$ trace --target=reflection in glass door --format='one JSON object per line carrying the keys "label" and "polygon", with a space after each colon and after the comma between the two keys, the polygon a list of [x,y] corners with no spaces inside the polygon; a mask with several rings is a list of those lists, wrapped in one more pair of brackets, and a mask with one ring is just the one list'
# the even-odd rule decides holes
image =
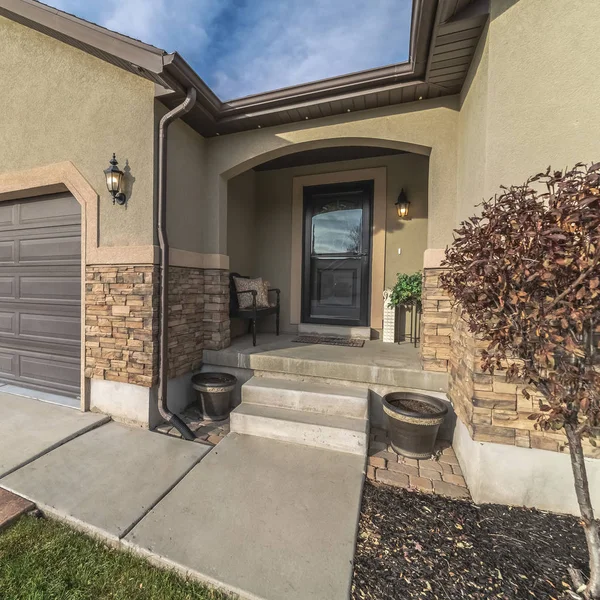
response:
{"label": "reflection in glass door", "polygon": [[304,187],[304,249],[302,303],[302,322],[313,323],[364,326],[368,325],[371,240],[371,211],[373,188],[373,181],[365,181],[340,184]]}

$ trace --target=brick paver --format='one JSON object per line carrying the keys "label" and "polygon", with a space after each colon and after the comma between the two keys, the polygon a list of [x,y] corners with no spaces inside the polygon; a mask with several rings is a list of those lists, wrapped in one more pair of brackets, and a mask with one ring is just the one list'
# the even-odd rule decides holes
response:
{"label": "brick paver", "polygon": [[0,531],[12,523],[23,514],[32,510],[35,506],[33,503],[0,487]]}
{"label": "brick paver", "polygon": [[368,478],[384,484],[435,493],[455,498],[461,498],[470,499],[470,495],[456,456],[449,442],[440,442],[436,445],[435,454],[431,459],[419,460],[402,457],[395,453],[389,443],[387,432],[379,428],[371,428],[367,473]]}

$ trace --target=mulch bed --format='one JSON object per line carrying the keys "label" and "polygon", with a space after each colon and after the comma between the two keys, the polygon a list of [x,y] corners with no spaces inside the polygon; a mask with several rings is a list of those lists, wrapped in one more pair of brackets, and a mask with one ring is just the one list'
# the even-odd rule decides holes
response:
{"label": "mulch bed", "polygon": [[584,535],[576,518],[501,505],[475,505],[469,502],[384,486],[367,482],[365,486],[355,560],[352,600],[373,599],[379,600],[413,598],[452,600],[461,598],[489,600],[498,599],[569,599],[567,591],[573,589],[566,569],[572,565],[587,572],[587,553]]}

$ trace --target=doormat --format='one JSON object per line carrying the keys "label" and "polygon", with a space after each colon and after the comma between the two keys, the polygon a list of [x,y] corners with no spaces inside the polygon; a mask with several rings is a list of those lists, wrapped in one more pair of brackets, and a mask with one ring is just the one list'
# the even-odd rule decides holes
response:
{"label": "doormat", "polygon": [[353,338],[337,337],[327,337],[315,335],[300,335],[292,340],[291,342],[311,344],[317,344],[352,347],[364,347],[365,340]]}

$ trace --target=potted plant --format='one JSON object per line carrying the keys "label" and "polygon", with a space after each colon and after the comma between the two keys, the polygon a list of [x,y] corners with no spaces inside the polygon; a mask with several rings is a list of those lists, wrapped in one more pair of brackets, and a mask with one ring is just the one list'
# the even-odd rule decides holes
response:
{"label": "potted plant", "polygon": [[[405,319],[410,318],[410,341],[416,344],[419,337],[418,332],[419,328],[419,316],[421,307],[422,287],[422,273],[419,271],[412,274],[398,273],[396,283],[391,290],[388,301],[389,305],[395,307],[402,307],[405,312]],[[400,338],[406,340],[406,321],[403,326],[405,330]]]}
{"label": "potted plant", "polygon": [[397,281],[393,288],[389,299],[389,303],[394,306],[401,306],[405,307],[420,306],[422,294],[422,275],[419,270],[415,273],[411,274],[397,273]]}
{"label": "potted plant", "polygon": [[442,400],[422,394],[407,392],[393,392],[386,394],[383,398],[383,409],[388,418],[388,431],[392,447],[397,453],[410,458],[419,459],[426,459],[432,456],[439,428],[448,411],[448,407]]}

